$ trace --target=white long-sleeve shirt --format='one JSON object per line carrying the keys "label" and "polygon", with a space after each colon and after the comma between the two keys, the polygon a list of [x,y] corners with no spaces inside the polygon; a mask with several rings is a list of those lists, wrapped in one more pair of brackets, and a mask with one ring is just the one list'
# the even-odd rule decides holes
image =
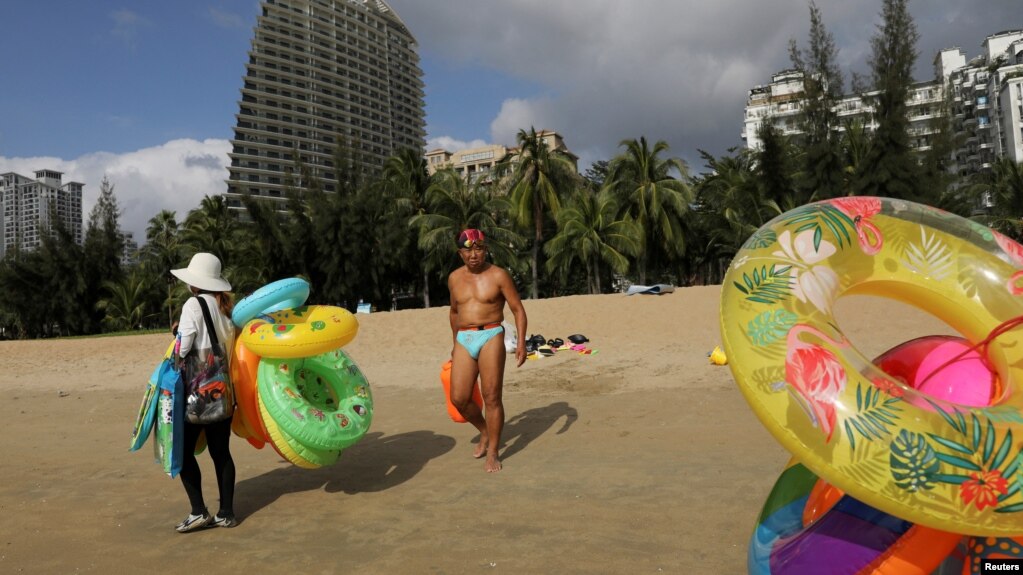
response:
{"label": "white long-sleeve shirt", "polygon": [[[183,357],[196,345],[200,359],[204,360],[212,347],[200,305],[196,297],[190,297],[183,306],[178,326],[178,333],[181,337],[180,356]],[[206,301],[218,339],[223,345],[226,356],[230,358],[234,347],[235,329],[231,319],[222,314],[215,297],[209,294],[200,294]]]}

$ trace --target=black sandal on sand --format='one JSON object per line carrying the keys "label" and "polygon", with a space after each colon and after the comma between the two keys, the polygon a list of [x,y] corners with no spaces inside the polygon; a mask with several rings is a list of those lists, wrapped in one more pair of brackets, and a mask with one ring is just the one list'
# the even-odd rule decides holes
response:
{"label": "black sandal on sand", "polygon": [[564,345],[564,340],[560,338],[555,338],[546,342],[551,347],[555,349],[559,348]]}

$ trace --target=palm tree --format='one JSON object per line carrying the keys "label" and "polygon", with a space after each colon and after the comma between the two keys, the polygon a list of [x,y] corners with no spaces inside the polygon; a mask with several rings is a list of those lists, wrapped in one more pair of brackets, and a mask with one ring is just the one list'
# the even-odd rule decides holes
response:
{"label": "palm tree", "polygon": [[169,210],[163,210],[149,220],[146,232],[147,243],[143,249],[143,255],[146,261],[151,263],[153,274],[163,278],[167,289],[167,301],[168,325],[174,322],[173,311],[173,306],[170,302],[174,279],[168,272],[180,263],[180,228],[176,220],[176,212]]}
{"label": "palm tree", "polygon": [[987,213],[976,218],[981,222],[1018,241],[1023,240],[1023,163],[1016,163],[1011,158],[1003,157],[995,163],[991,172],[978,175],[977,180],[969,189],[976,205],[989,206]]}
{"label": "palm tree", "polygon": [[145,279],[140,273],[134,272],[119,281],[105,281],[103,285],[110,294],[108,298],[101,300],[96,304],[98,309],[105,312],[103,323],[112,330],[129,330],[140,326],[144,320],[148,319],[152,314],[147,313],[145,304],[147,287]]}
{"label": "palm tree", "polygon": [[[426,192],[430,184],[430,177],[428,173],[425,160],[417,149],[405,148],[389,158],[384,165],[382,185],[384,192],[393,200],[392,207],[393,215],[409,218],[424,212],[426,199]],[[422,274],[424,307],[430,308],[429,285],[429,269],[425,265],[420,270]],[[415,253],[409,254],[411,261],[424,261],[423,254],[416,243],[411,247]]]}
{"label": "palm tree", "polygon": [[702,178],[699,187],[699,204],[709,207],[707,212],[717,217],[721,222],[715,233],[716,237],[734,254],[749,237],[765,223],[784,210],[776,201],[764,197],[757,180],[754,153],[748,150],[741,150],[734,155],[716,158],[701,150],[701,155],[711,171]]}
{"label": "palm tree", "polygon": [[216,255],[226,266],[230,259],[231,250],[233,246],[232,237],[235,227],[235,221],[229,212],[227,204],[223,196],[205,196],[197,209],[191,210],[185,220],[182,232],[182,244],[192,252],[207,252]]}
{"label": "palm tree", "polygon": [[532,277],[530,297],[535,300],[538,296],[538,275],[539,251],[543,241],[544,214],[549,212],[556,217],[560,204],[559,197],[578,186],[574,163],[566,152],[548,147],[543,132],[539,133],[532,126],[529,131],[520,130],[517,136],[518,153],[510,162],[499,169],[503,172],[510,170],[511,174],[506,183],[512,207],[513,217],[517,224],[525,229],[531,228],[534,234],[531,257]]}
{"label": "palm tree", "polygon": [[625,147],[624,152],[612,160],[609,169],[608,180],[605,185],[614,191],[640,227],[642,235],[642,243],[639,261],[639,283],[645,283],[651,248],[660,248],[670,259],[683,253],[685,248],[682,219],[694,198],[692,190],[685,180],[688,176],[687,168],[680,158],[661,158],[660,154],[669,150],[668,144],[662,140],[657,142],[650,148],[644,136],[637,140],[622,140],[618,147]]}
{"label": "palm tree", "polygon": [[427,188],[424,212],[410,218],[409,226],[418,231],[418,246],[424,255],[423,265],[427,272],[446,269],[458,261],[455,255],[455,241],[460,231],[467,228],[479,228],[488,234],[488,248],[493,258],[505,267],[516,267],[513,246],[521,244],[522,239],[513,231],[502,225],[503,216],[509,209],[507,199],[496,196],[491,185],[479,183],[469,184],[453,170],[446,169],[435,173],[432,184]]}
{"label": "palm tree", "polygon": [[587,188],[582,188],[575,194],[573,202],[562,209],[557,216],[559,232],[543,247],[548,259],[545,265],[549,274],[558,271],[564,280],[575,260],[581,260],[585,265],[589,294],[602,293],[600,263],[606,263],[614,274],[627,272],[630,262],[629,257],[638,255],[641,242],[640,231],[637,224],[628,215],[623,219],[618,219],[619,207],[611,191],[606,189],[596,194]]}

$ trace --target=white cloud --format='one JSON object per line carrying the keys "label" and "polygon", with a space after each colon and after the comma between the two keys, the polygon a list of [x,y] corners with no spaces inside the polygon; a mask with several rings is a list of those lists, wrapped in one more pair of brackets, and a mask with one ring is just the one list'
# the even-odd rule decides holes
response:
{"label": "white cloud", "polygon": [[437,137],[428,138],[426,148],[428,150],[443,149],[450,152],[455,152],[466,149],[485,146],[488,142],[478,139],[470,141],[465,141],[456,139],[449,136],[439,136]]}
{"label": "white cloud", "polygon": [[[742,115],[749,88],[770,82],[772,74],[789,66],[788,41],[794,38],[805,49],[809,36],[808,0],[778,0],[768,3],[745,0],[644,0],[640,2],[597,0],[551,2],[547,0],[511,0],[487,3],[488,22],[500,22],[500,26],[480,26],[478,0],[445,0],[441,11],[433,3],[416,0],[388,0],[416,36],[421,54],[430,60],[496,72],[537,87],[532,95],[519,93],[504,102],[490,124],[477,127],[496,143],[510,144],[518,130],[543,127],[557,130],[580,158],[580,169],[586,169],[588,160],[611,158],[622,139],[643,137],[669,142],[672,154],[696,162],[699,148],[718,154],[741,143]],[[968,9],[951,0],[909,3],[920,35],[916,73],[918,80],[931,79],[931,61],[940,48],[963,45],[971,56],[978,54],[985,36],[1020,24],[1019,0],[988,0],[982,10]],[[871,40],[880,22],[881,0],[817,0],[826,28],[834,35],[847,84],[852,72],[866,73]]]}
{"label": "white cloud", "polygon": [[0,156],[0,173],[15,172],[31,178],[36,170],[49,169],[64,172],[63,182],[74,181],[85,183],[83,195],[83,221],[87,222],[89,214],[98,197],[102,179],[105,175],[114,187],[114,194],[122,211],[119,222],[123,230],[132,232],[139,243],[144,243],[148,220],[164,209],[176,212],[178,221],[182,222],[189,211],[198,207],[204,196],[223,194],[226,190],[228,156],[231,146],[228,140],[210,139],[202,141],[179,139],[157,146],[120,154],[101,152],[93,153],[69,160],[53,157],[11,158]]}

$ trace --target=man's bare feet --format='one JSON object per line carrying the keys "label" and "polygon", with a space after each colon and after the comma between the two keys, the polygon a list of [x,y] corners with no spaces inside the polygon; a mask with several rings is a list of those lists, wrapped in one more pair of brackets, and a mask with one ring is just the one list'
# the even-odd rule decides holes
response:
{"label": "man's bare feet", "polygon": [[481,458],[486,455],[488,443],[487,438],[481,434],[479,441],[476,446],[473,453],[473,457],[477,459]]}
{"label": "man's bare feet", "polygon": [[492,454],[488,454],[485,464],[484,468],[486,472],[491,473],[498,472],[502,470],[502,464],[498,458],[496,453]]}

